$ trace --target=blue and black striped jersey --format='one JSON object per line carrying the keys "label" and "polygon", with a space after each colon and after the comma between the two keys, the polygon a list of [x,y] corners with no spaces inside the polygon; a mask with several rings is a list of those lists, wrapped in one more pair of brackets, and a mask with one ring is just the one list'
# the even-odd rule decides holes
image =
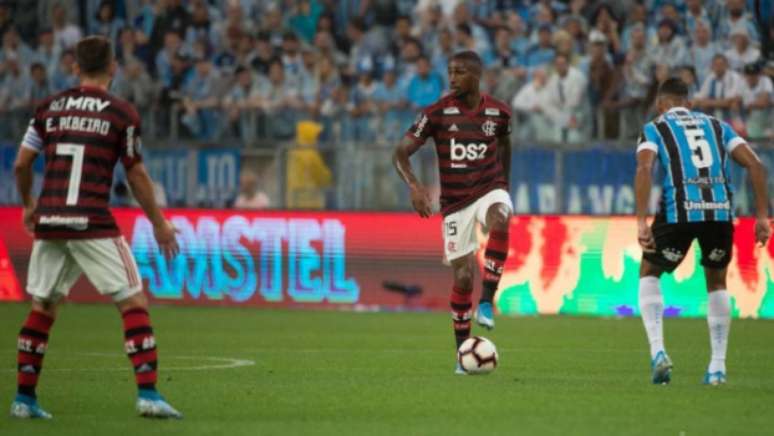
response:
{"label": "blue and black striped jersey", "polygon": [[648,150],[656,152],[664,175],[660,213],[668,223],[700,222],[709,221],[730,221],[733,217],[732,192],[728,178],[729,172],[728,165],[729,155],[736,146],[746,143],[728,124],[705,114],[691,111],[685,108],[677,107],[671,109],[653,121],[646,124],[639,140],[637,151]]}

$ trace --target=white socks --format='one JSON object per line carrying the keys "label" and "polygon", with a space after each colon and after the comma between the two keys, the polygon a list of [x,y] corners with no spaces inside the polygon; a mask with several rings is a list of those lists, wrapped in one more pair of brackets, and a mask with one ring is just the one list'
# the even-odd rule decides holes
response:
{"label": "white socks", "polygon": [[656,354],[660,351],[664,351],[663,328],[663,314],[664,306],[659,284],[659,278],[652,276],[647,276],[640,279],[639,292],[639,305],[640,311],[650,346],[651,358],[655,358]]}
{"label": "white socks", "polygon": [[725,363],[726,353],[730,328],[730,302],[728,290],[718,290],[708,294],[708,305],[707,318],[710,336],[711,352],[711,360],[708,369],[709,374],[719,371],[725,373]]}

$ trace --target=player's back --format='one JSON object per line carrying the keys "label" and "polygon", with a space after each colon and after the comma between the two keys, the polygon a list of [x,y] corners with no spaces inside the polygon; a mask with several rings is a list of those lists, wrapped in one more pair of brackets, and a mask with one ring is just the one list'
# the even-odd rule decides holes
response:
{"label": "player's back", "polygon": [[37,109],[22,145],[40,151],[45,157],[44,179],[35,215],[35,234],[37,239],[74,239],[111,237],[118,236],[119,232],[114,219],[108,208],[115,164],[120,158],[127,167],[139,161],[139,121],[137,113],[131,105],[101,89],[92,87],[77,87],[62,92],[44,101]]}
{"label": "player's back", "polygon": [[735,146],[744,141],[725,123],[703,113],[691,111],[685,108],[673,108],[645,126],[641,143],[657,152],[664,174],[662,204],[661,212],[668,223],[716,221],[728,221],[732,219],[732,193],[728,178],[728,156]]}

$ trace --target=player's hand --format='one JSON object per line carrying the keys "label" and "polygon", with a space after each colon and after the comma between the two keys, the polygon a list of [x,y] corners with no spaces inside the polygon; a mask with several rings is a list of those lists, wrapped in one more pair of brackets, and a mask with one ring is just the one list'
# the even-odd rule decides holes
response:
{"label": "player's hand", "polygon": [[28,206],[23,208],[23,226],[30,234],[34,234],[34,212],[36,206],[34,202]]}
{"label": "player's hand", "polygon": [[760,247],[765,247],[771,235],[771,226],[767,218],[757,218],[755,226],[755,238]]}
{"label": "player's hand", "polygon": [[160,251],[168,258],[174,258],[179,252],[179,246],[176,237],[177,230],[172,223],[165,219],[162,224],[154,227],[154,236],[158,244]]}
{"label": "player's hand", "polygon": [[419,185],[415,185],[417,186],[412,187],[410,192],[412,205],[422,218],[426,218],[432,216],[431,202],[426,187]]}
{"label": "player's hand", "polygon": [[643,251],[647,253],[651,253],[655,252],[656,248],[656,244],[652,232],[651,228],[644,222],[640,222],[638,225],[638,241]]}

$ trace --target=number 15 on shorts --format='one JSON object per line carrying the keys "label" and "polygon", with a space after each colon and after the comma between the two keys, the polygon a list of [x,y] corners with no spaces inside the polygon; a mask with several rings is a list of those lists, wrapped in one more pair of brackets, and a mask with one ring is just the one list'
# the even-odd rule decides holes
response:
{"label": "number 15 on shorts", "polygon": [[456,236],[457,234],[457,222],[455,221],[450,221],[446,223],[446,235],[449,236]]}

